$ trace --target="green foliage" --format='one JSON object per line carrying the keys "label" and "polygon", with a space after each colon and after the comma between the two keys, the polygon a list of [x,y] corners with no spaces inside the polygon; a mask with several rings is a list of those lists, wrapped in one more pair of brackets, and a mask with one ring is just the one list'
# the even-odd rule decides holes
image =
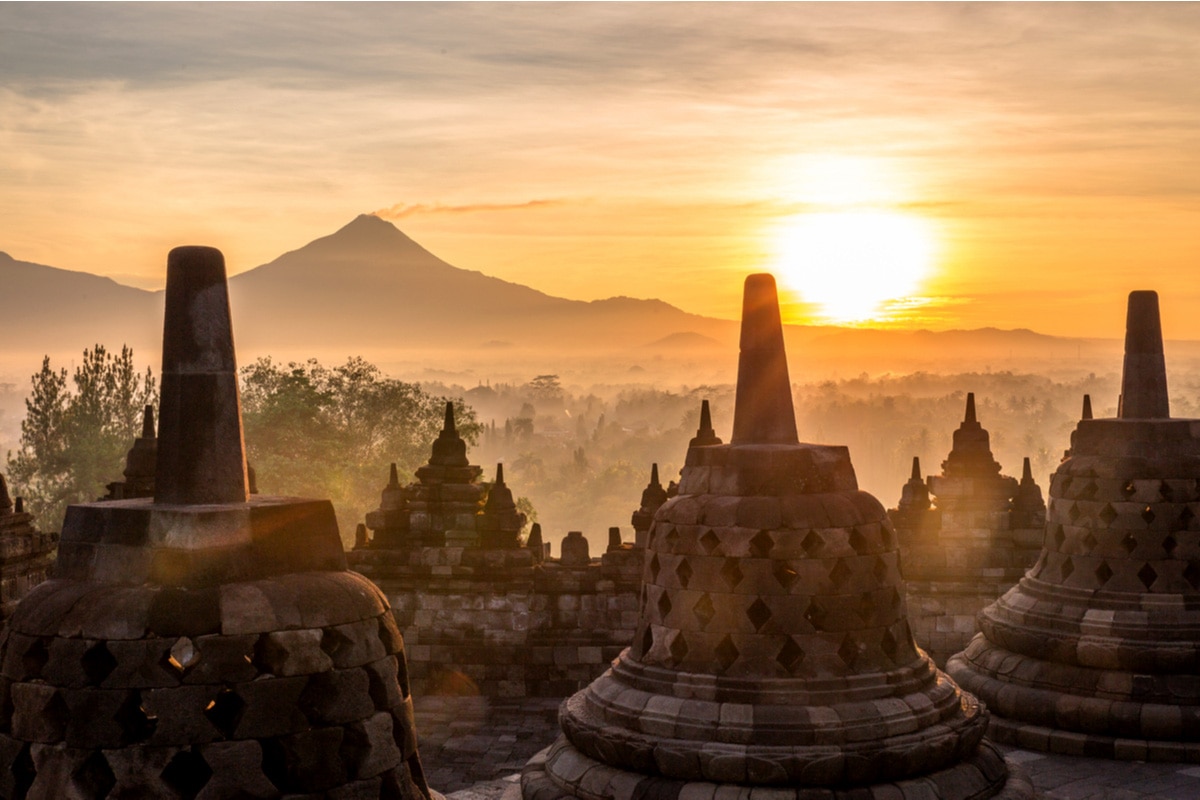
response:
{"label": "green foliage", "polygon": [[49,530],[58,529],[68,504],[95,500],[105,492],[106,483],[121,479],[125,454],[140,431],[144,405],[157,405],[156,382],[149,368],[141,375],[134,367],[132,350],[125,346],[117,356],[98,344],[84,354],[71,379],[75,391],[68,390],[68,371],[53,369],[47,355],[39,372],[31,377],[31,394],[26,400],[27,415],[22,424],[18,453],[8,455],[8,478],[16,493],[25,497],[29,509],[36,514],[39,527]]}
{"label": "green foliage", "polygon": [[[404,479],[429,458],[431,444],[442,427],[446,398],[430,395],[415,384],[385,378],[377,367],[355,356],[339,367],[327,368],[314,359],[280,365],[265,357],[241,369],[243,418],[248,459],[255,469],[258,487],[262,493],[332,499],[344,539],[352,537],[355,526],[369,510],[377,507],[390,462],[396,462]],[[458,433],[471,444],[477,439],[480,428],[473,411],[457,399],[455,406]]]}

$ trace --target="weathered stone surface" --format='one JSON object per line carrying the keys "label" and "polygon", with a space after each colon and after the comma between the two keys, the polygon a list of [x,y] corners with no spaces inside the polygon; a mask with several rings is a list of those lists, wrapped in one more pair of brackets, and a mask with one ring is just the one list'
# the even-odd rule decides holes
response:
{"label": "weathered stone surface", "polygon": [[[1031,797],[1029,790],[1007,796],[1008,770],[985,775],[973,762],[985,763],[995,752],[980,745],[988,716],[978,702],[947,679],[914,644],[906,617],[897,543],[881,504],[858,490],[847,449],[797,443],[773,284],[757,276],[748,279],[734,443],[690,447],[679,494],[659,507],[648,538],[640,607],[632,645],[613,662],[612,668],[560,708],[561,737],[543,757],[530,762],[522,777],[523,797],[678,798],[685,791],[737,797],[798,796],[797,789],[870,795],[872,785],[919,778],[938,785],[941,798]],[[689,472],[707,469],[707,490],[695,491]],[[716,526],[707,518],[709,506],[730,523]]]}
{"label": "weathered stone surface", "polygon": [[[162,437],[159,442],[156,499],[117,500],[72,506],[67,512],[57,579],[38,586],[16,609],[0,640],[0,756],[5,760],[0,797],[56,798],[137,797],[280,797],[292,792],[323,793],[328,797],[390,796],[429,800],[416,751],[415,724],[408,710],[402,641],[385,598],[368,580],[348,572],[329,502],[246,496],[240,418],[223,265],[218,252],[188,247],[171,256],[164,344]],[[0,507],[0,535],[9,516]]]}
{"label": "weathered stone surface", "polygon": [[999,717],[994,726],[997,736],[1030,747],[1116,758],[1154,759],[1157,754],[1200,763],[1200,677],[1200,569],[1192,542],[1197,528],[1194,505],[1200,500],[1200,422],[1167,418],[1156,296],[1136,292],[1131,295],[1123,408],[1120,419],[1082,419],[1072,437],[1072,449],[1052,478],[1043,546],[1038,560],[1015,587],[979,615],[980,634],[947,665],[952,675],[991,706]]}

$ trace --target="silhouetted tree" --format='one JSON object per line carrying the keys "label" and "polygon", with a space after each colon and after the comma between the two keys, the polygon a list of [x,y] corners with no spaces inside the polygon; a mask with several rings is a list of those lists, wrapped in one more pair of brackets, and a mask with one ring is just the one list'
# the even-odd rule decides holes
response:
{"label": "silhouetted tree", "polygon": [[8,478],[16,494],[25,496],[29,509],[36,514],[39,527],[49,530],[59,529],[68,504],[95,500],[104,493],[106,484],[121,477],[124,456],[141,429],[143,406],[158,404],[157,384],[148,367],[143,375],[135,369],[132,350],[124,345],[119,356],[109,352],[99,343],[85,353],[70,379],[75,391],[69,390],[67,369],[54,370],[47,355],[40,371],[31,377],[31,394],[26,400],[27,415],[21,426],[19,450],[8,454]]}

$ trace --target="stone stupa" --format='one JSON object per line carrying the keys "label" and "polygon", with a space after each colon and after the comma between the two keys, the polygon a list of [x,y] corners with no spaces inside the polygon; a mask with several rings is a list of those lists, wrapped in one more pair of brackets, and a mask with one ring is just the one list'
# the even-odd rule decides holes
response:
{"label": "stone stupa", "polygon": [[604,675],[564,702],[560,711],[561,737],[528,763],[520,789],[526,800],[574,797],[595,800],[782,797],[1027,798],[1033,788],[984,737],[988,713],[916,648],[907,623],[898,545],[881,503],[858,488],[847,447],[798,443],[775,284],[771,275],[752,275],[746,284],[732,443],[690,446],[677,495],[657,510],[645,555],[644,584],[635,639]]}
{"label": "stone stupa", "polygon": [[980,696],[993,712],[992,731],[996,738],[1030,748],[1119,759],[1200,762],[1200,420],[1170,419],[1157,294],[1138,290],[1129,296],[1122,390],[1117,419],[1092,419],[1089,402],[1071,440],[1071,451],[1052,477],[1042,553],[1020,583],[979,615],[981,633],[948,664],[948,671],[961,685]]}
{"label": "stone stupa", "polygon": [[401,637],[383,594],[365,578],[348,570],[329,501],[249,495],[224,259],[215,248],[183,247],[170,251],[166,286],[160,423],[153,498],[78,504],[66,510],[55,577],[37,587],[17,606],[0,646],[0,798],[273,798],[286,796],[428,800],[429,794],[419,761]]}

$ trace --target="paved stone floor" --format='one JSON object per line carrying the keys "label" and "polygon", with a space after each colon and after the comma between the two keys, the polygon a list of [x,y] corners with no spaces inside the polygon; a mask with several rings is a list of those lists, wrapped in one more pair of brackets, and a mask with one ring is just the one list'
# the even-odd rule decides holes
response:
{"label": "paved stone floor", "polygon": [[[528,758],[551,743],[558,731],[557,718],[558,699],[490,700],[478,697],[421,697],[414,702],[422,761],[431,787],[447,795],[450,800],[497,800],[514,782],[519,771]],[[1005,748],[1025,768],[1045,800],[1200,800],[1200,766],[1112,761],[1045,754]]]}

